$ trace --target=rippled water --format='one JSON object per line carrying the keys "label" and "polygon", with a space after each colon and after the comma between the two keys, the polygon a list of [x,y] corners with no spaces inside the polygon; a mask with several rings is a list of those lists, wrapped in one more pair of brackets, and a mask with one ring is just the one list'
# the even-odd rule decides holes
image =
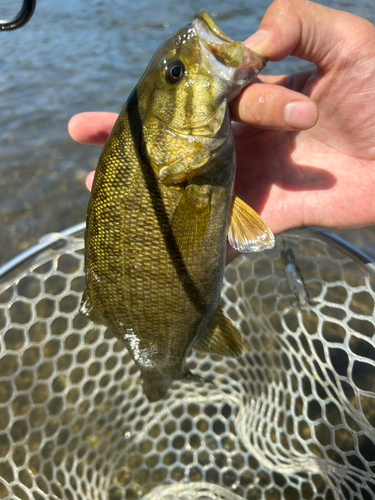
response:
{"label": "rippled water", "polygon": [[[162,0],[155,3],[148,0],[133,2],[126,0],[65,0],[61,2],[39,0],[32,20],[23,29],[0,34],[0,114],[1,118],[0,139],[0,233],[1,237],[0,264],[36,242],[45,233],[63,229],[84,220],[89,195],[84,186],[85,175],[95,167],[100,153],[98,148],[75,144],[68,135],[67,124],[72,115],[79,112],[93,110],[118,112],[162,40],[190,21],[194,13],[204,8],[216,14],[216,22],[228,35],[239,40],[247,38],[257,27],[270,1],[258,2],[251,0],[216,0],[176,2],[171,0]],[[324,0],[324,4],[360,15],[375,22],[374,0],[347,1],[343,0]],[[306,68],[307,64],[291,57],[280,63],[268,65],[267,73],[287,73]],[[0,2],[0,18],[6,18],[15,12],[22,1],[12,2],[12,12],[7,1]],[[364,248],[374,232],[372,228],[359,233],[351,231],[344,234],[355,240],[358,234],[362,235]]]}

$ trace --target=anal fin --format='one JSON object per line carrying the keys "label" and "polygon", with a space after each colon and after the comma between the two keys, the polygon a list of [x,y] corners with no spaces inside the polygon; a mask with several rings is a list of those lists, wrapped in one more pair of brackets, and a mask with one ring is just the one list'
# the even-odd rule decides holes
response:
{"label": "anal fin", "polygon": [[213,323],[211,327],[201,338],[194,347],[195,350],[208,354],[215,354],[230,357],[237,357],[242,353],[243,345],[242,337],[236,329],[229,318],[225,314],[223,310],[219,307],[215,315]]}
{"label": "anal fin", "polygon": [[228,231],[228,239],[231,246],[240,252],[245,253],[267,250],[274,247],[275,241],[274,235],[258,214],[242,200],[235,195],[232,202],[230,223]]}

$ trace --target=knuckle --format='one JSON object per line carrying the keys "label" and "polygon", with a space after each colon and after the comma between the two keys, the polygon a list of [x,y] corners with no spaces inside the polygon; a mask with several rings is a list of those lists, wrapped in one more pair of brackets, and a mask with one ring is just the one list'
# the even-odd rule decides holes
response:
{"label": "knuckle", "polygon": [[252,124],[266,127],[274,125],[279,121],[280,107],[282,105],[279,94],[279,89],[269,85],[259,84],[253,91],[251,96],[246,99],[246,108],[245,112],[247,118]]}

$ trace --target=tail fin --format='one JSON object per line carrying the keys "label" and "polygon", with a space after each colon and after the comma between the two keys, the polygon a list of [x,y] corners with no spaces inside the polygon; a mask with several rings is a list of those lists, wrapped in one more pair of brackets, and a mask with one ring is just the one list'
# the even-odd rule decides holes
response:
{"label": "tail fin", "polygon": [[188,382],[205,383],[213,383],[213,381],[199,376],[189,371],[187,371],[181,378],[184,382]]}
{"label": "tail fin", "polygon": [[149,376],[143,376],[143,389],[144,393],[151,403],[160,400],[165,394],[169,388],[173,381],[174,380],[168,380],[158,379],[157,376],[153,378]]}
{"label": "tail fin", "polygon": [[[168,379],[158,379],[157,375],[152,376],[148,375],[142,375],[143,385],[143,389],[144,393],[150,402],[155,402],[161,399],[165,394],[169,388],[172,384],[174,380]],[[188,371],[182,375],[179,379],[185,382],[213,383],[208,379],[203,378]]]}

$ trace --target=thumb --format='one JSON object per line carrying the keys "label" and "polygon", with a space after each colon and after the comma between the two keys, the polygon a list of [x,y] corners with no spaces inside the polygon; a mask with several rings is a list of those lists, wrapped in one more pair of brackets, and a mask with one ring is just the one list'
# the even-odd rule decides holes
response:
{"label": "thumb", "polygon": [[275,0],[267,10],[258,30],[254,35],[245,41],[246,46],[273,61],[278,61],[290,55],[315,63],[322,70],[327,69],[338,62],[350,52],[356,49],[358,39],[363,39],[364,31],[370,33],[374,29],[371,23],[357,16],[344,12],[335,10],[312,2],[308,0]]}

